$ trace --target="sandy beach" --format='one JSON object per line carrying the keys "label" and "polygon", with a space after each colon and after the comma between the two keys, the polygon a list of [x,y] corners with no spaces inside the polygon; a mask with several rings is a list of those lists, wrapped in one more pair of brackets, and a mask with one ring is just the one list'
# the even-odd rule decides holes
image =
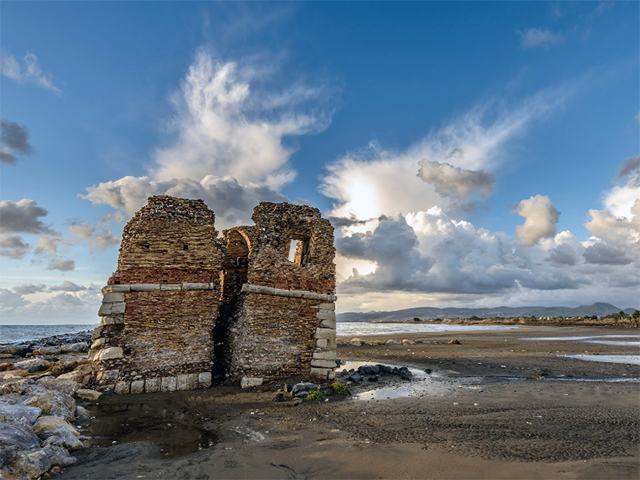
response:
{"label": "sandy beach", "polygon": [[414,374],[412,382],[384,376],[377,382],[350,384],[351,397],[328,396],[328,401],[294,406],[294,401],[274,402],[279,384],[266,385],[250,392],[236,387],[219,387],[197,391],[123,396],[107,395],[88,408],[96,418],[88,427],[97,445],[74,453],[79,462],[66,468],[59,478],[75,479],[156,478],[375,478],[508,479],[512,478],[605,479],[636,479],[640,473],[639,459],[640,366],[585,361],[558,355],[639,355],[638,346],[591,343],[574,340],[527,340],[533,338],[632,335],[638,341],[636,330],[575,327],[521,327],[516,329],[480,332],[447,332],[369,337],[365,340],[421,339],[425,344],[384,346],[340,346],[340,360],[410,366]]}

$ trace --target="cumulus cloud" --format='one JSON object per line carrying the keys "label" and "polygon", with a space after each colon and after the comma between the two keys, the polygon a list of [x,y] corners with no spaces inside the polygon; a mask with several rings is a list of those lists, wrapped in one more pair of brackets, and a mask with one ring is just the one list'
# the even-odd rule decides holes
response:
{"label": "cumulus cloud", "polygon": [[58,247],[63,243],[63,239],[59,236],[42,236],[37,239],[38,246],[35,251],[35,255],[48,255],[54,258],[57,254]]}
{"label": "cumulus cloud", "polygon": [[68,281],[64,281],[62,284],[54,286],[49,287],[49,291],[54,292],[75,292],[87,290],[87,287],[75,284],[74,282]]}
{"label": "cumulus cloud", "polygon": [[0,201],[0,232],[29,233],[36,234],[40,233],[55,234],[55,232],[43,224],[40,218],[48,215],[47,210],[37,205],[37,202],[31,199],[23,199],[17,202],[6,200]]}
{"label": "cumulus cloud", "polygon": [[564,43],[564,37],[559,34],[554,34],[547,29],[535,28],[529,28],[518,32],[521,34],[521,40],[523,48],[534,48],[538,47],[548,49],[551,46]]}
{"label": "cumulus cloud", "polygon": [[538,194],[520,202],[516,206],[516,212],[521,216],[525,218],[525,223],[516,227],[516,235],[520,246],[526,247],[531,246],[538,242],[541,238],[552,237],[556,234],[556,224],[558,223],[560,212],[556,210],[548,196],[543,196]]}
{"label": "cumulus cloud", "polygon": [[100,250],[105,250],[119,245],[120,237],[114,234],[109,229],[100,229],[87,223],[82,222],[71,225],[68,230],[73,235],[79,239],[87,241],[92,248],[94,247]]}
{"label": "cumulus cloud", "polygon": [[29,155],[34,151],[29,141],[29,129],[25,126],[20,126],[19,124],[5,120],[0,121],[1,136],[0,155],[0,162],[8,164],[15,164],[17,160],[17,155]]}
{"label": "cumulus cloud", "polygon": [[40,87],[53,92],[60,96],[62,92],[53,82],[53,75],[42,70],[39,65],[37,56],[32,53],[26,53],[21,60],[17,60],[14,56],[8,53],[4,53],[0,60],[1,69],[3,75],[21,84],[26,83],[34,84]]}
{"label": "cumulus cloud", "polygon": [[[452,185],[457,182],[462,193],[466,194],[470,190],[485,194],[490,193],[491,171],[502,163],[512,142],[530,126],[533,121],[557,108],[574,92],[578,83],[540,91],[513,107],[505,107],[503,102],[492,100],[481,103],[443,127],[431,131],[422,139],[403,151],[386,150],[373,141],[364,149],[350,153],[327,167],[328,173],[322,180],[320,191],[335,201],[330,216],[363,220],[403,212],[424,211],[436,205],[448,211],[455,208],[466,209],[455,196],[448,195],[444,196],[436,190],[435,185],[426,183],[416,175],[420,161],[426,158],[433,163],[431,167],[427,164],[430,178],[439,179],[438,185],[441,191],[451,191]],[[450,178],[444,179],[445,169],[450,173]],[[435,167],[446,164],[451,167]],[[474,191],[472,184],[479,186]]]}
{"label": "cumulus cloud", "polygon": [[0,236],[0,256],[4,256],[15,259],[22,259],[30,249],[32,247],[22,239],[22,237],[16,234],[5,234]]}
{"label": "cumulus cloud", "polygon": [[433,185],[437,193],[443,196],[456,195],[465,199],[477,192],[486,197],[491,194],[495,178],[493,174],[484,170],[474,171],[452,166],[448,163],[441,163],[425,159],[419,162],[420,168],[418,175],[425,182]]}
{"label": "cumulus cloud", "polygon": [[296,82],[293,87],[279,92],[266,91],[264,85],[273,71],[246,61],[228,62],[217,61],[204,50],[200,50],[172,101],[176,112],[168,128],[169,145],[155,149],[148,176],[138,177],[129,176],[88,188],[84,198],[95,204],[107,204],[132,214],[144,204],[148,195],[165,194],[191,198],[202,198],[215,211],[224,228],[237,221],[247,221],[255,204],[260,201],[283,201],[287,199],[277,191],[294,178],[296,173],[287,165],[293,149],[285,144],[285,138],[317,133],[325,129],[330,121],[330,112],[317,102],[326,102],[331,95],[329,90]]}
{"label": "cumulus cloud", "polygon": [[[37,323],[42,323],[43,318],[49,319],[58,323],[62,320],[66,322],[73,321],[87,323],[93,323],[102,298],[101,292],[97,289],[87,287],[83,290],[57,293],[48,293],[42,292],[38,301],[29,301],[20,294],[7,289],[0,288],[0,316],[7,322],[19,322],[23,324],[33,317]],[[45,299],[40,299],[43,294]]]}
{"label": "cumulus cloud", "polygon": [[46,291],[46,284],[23,284],[23,285],[12,287],[13,291],[21,295],[29,295]]}
{"label": "cumulus cloud", "polygon": [[51,270],[70,271],[75,270],[75,261],[70,259],[66,260],[60,260],[51,262],[47,267],[47,270]]}

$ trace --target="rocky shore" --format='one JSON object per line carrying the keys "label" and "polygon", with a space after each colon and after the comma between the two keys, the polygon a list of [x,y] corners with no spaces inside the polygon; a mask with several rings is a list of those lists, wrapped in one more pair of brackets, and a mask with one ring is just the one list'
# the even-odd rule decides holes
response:
{"label": "rocky shore", "polygon": [[[640,473],[639,434],[640,369],[638,365],[581,361],[564,355],[638,355],[636,332],[582,327],[522,327],[512,330],[476,332],[444,332],[344,338],[337,350],[341,361],[335,382],[309,383],[304,377],[247,388],[228,386],[191,391],[159,392],[140,395],[105,394],[96,403],[80,399],[79,390],[62,392],[46,384],[66,381],[64,375],[72,375],[82,388],[83,354],[41,355],[31,348],[32,357],[3,358],[3,375],[16,370],[15,364],[32,359],[52,361],[45,371],[10,375],[20,378],[2,378],[2,386],[24,383],[21,391],[0,396],[0,405],[33,407],[31,398],[42,389],[65,394],[66,410],[35,414],[14,413],[2,424],[34,433],[24,449],[14,444],[13,456],[3,468],[4,477],[34,478],[19,469],[45,457],[51,465],[43,477],[64,468],[64,479],[211,478],[357,478],[510,479],[514,478],[595,479],[636,479]],[[66,422],[80,435],[56,433],[57,428],[38,429],[45,416]],[[606,335],[626,336],[627,346],[618,336],[613,343],[590,343],[571,339]],[[67,457],[57,458],[49,446],[58,446],[78,461],[61,467]],[[50,374],[57,364],[69,362],[66,373]],[[83,420],[85,406],[93,420]],[[71,367],[73,357],[79,357],[77,365]]]}
{"label": "rocky shore", "polygon": [[91,369],[86,358],[90,340],[90,331],[76,334],[59,335],[42,339],[35,342],[0,345],[0,474],[1,478],[35,479],[61,472],[63,468],[77,461],[70,453],[82,448],[90,437],[82,433],[91,415],[82,405],[95,400],[102,394],[84,387],[90,379]]}

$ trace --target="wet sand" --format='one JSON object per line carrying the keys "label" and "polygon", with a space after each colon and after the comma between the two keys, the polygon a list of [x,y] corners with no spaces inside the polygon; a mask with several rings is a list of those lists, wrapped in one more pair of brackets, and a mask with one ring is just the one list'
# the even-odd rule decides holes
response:
{"label": "wet sand", "polygon": [[[274,403],[275,383],[251,392],[232,387],[176,393],[102,397],[92,411],[97,418],[90,427],[100,445],[76,452],[78,463],[67,468],[60,478],[133,478],[320,478],[561,479],[634,479],[639,477],[640,384],[632,381],[640,376],[640,366],[589,362],[557,356],[565,354],[640,355],[639,347],[593,344],[570,341],[527,341],[525,337],[613,335],[638,335],[638,330],[582,327],[522,327],[491,332],[385,335],[377,339],[423,339],[427,344],[387,346],[339,346],[340,359],[410,366],[418,371],[431,370],[431,374],[415,375],[412,382],[386,379],[349,386],[353,397],[330,397],[328,402],[292,406],[293,402]],[[373,389],[410,392],[412,396],[380,400],[354,400],[354,396]],[[447,343],[456,337],[460,345]]]}

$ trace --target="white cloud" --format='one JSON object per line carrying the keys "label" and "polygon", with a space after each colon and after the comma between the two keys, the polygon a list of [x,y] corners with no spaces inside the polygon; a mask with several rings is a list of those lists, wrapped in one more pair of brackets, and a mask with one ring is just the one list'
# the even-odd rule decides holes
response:
{"label": "white cloud", "polygon": [[87,286],[82,286],[70,281],[64,281],[62,284],[54,286],[49,287],[49,292],[75,292],[87,290]]}
{"label": "white cloud", "polygon": [[528,247],[533,245],[538,242],[541,238],[552,237],[556,235],[556,224],[558,223],[560,212],[556,210],[548,196],[543,196],[538,194],[518,203],[515,208],[517,213],[521,216],[525,218],[525,223],[516,227],[516,235],[520,246]]}
{"label": "white cloud", "polygon": [[0,63],[3,75],[21,84],[26,83],[31,83],[45,89],[53,92],[60,96],[62,92],[53,82],[53,75],[42,70],[39,65],[37,56],[32,53],[25,54],[21,61],[17,60],[13,55],[7,53],[3,53]]}
{"label": "white cloud", "polygon": [[120,237],[114,234],[109,229],[100,229],[87,223],[83,222],[71,225],[68,230],[74,236],[81,240],[87,241],[92,248],[94,247],[100,250],[105,250],[119,245]]}
{"label": "white cloud", "polygon": [[46,284],[23,284],[23,285],[12,287],[13,291],[21,295],[29,295],[46,291]]}
{"label": "white cloud", "polygon": [[75,270],[75,261],[71,259],[61,260],[51,262],[47,267],[47,270],[51,270],[70,271]]}
{"label": "white cloud", "polygon": [[15,259],[22,259],[30,249],[32,247],[22,239],[22,237],[16,234],[6,234],[4,235],[0,235],[0,256],[4,256]]}
{"label": "white cloud", "polygon": [[52,257],[57,256],[57,251],[63,240],[60,236],[43,236],[38,238],[38,246],[35,251],[35,255],[42,255],[46,254]]}
{"label": "white cloud", "polygon": [[17,202],[6,200],[0,201],[0,217],[2,221],[0,224],[0,232],[30,233],[35,234],[39,233],[54,234],[57,233],[43,224],[40,218],[48,215],[47,210],[37,205],[37,202],[31,199],[23,199]]}
{"label": "white cloud", "polygon": [[474,171],[452,166],[448,163],[441,163],[434,161],[429,161],[425,159],[419,162],[421,167],[419,171],[418,176],[425,182],[433,185],[437,193],[443,196],[456,195],[464,199],[468,198],[476,192],[486,197],[491,194],[495,178],[493,174],[484,170]]}
{"label": "white cloud", "polygon": [[522,46],[525,48],[536,48],[534,47],[548,48],[553,45],[556,45],[564,43],[564,37],[559,34],[554,34],[547,29],[535,28],[529,28],[519,32],[521,36]]}
{"label": "white cloud", "polygon": [[253,207],[260,201],[282,201],[286,199],[277,190],[295,178],[295,172],[287,165],[293,149],[284,144],[287,137],[318,133],[328,126],[331,117],[326,107],[317,107],[313,102],[327,102],[331,93],[328,89],[309,86],[297,81],[292,88],[277,92],[266,91],[263,86],[272,72],[249,61],[225,62],[216,61],[204,50],[200,49],[182,84],[181,90],[172,97],[176,112],[168,128],[169,141],[167,146],[156,149],[148,176],[138,177],[129,176],[88,188],[84,198],[95,204],[107,204],[132,214],[142,206],[149,195],[162,194],[204,199],[222,221],[222,226],[230,226],[227,222],[244,221],[250,218]]}
{"label": "white cloud", "polygon": [[[484,102],[445,126],[429,133],[423,139],[402,151],[391,151],[382,149],[373,141],[365,150],[350,153],[338,161],[328,166],[328,174],[322,179],[321,192],[335,201],[330,216],[363,220],[384,215],[422,211],[437,205],[447,211],[456,208],[464,209],[457,198],[442,193],[451,187],[453,178],[445,185],[439,183],[440,194],[434,184],[426,184],[418,175],[421,161],[430,162],[434,165],[448,165],[459,187],[455,187],[463,196],[473,189],[469,183],[465,186],[462,180],[465,176],[483,179],[481,188],[477,188],[481,194],[490,193],[490,172],[504,161],[511,142],[526,130],[533,121],[561,106],[580,81],[571,86],[563,86],[538,92],[516,106],[509,108],[505,107],[503,102],[493,101]],[[440,179],[443,172],[440,167]]]}

